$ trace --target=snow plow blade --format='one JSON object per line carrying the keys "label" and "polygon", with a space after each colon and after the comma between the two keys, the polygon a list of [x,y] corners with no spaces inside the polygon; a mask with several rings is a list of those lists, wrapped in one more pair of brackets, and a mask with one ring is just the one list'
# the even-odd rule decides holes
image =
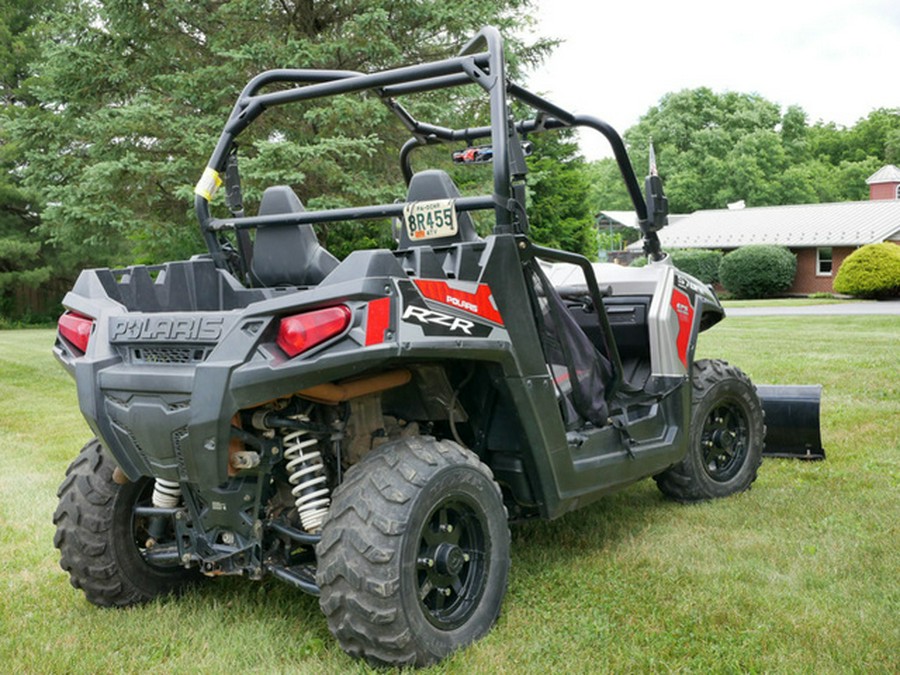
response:
{"label": "snow plow blade", "polygon": [[825,452],[821,442],[820,417],[821,385],[761,385],[756,388],[765,413],[766,435],[763,455],[773,457],[819,460],[825,459]]}

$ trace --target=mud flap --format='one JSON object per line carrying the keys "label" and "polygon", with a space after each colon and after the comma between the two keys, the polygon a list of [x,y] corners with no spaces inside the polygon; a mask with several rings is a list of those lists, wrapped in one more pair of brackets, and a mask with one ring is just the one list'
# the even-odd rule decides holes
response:
{"label": "mud flap", "polygon": [[825,460],[825,452],[822,446],[820,427],[820,417],[821,385],[758,385],[757,391],[765,413],[766,435],[763,456],[816,460]]}

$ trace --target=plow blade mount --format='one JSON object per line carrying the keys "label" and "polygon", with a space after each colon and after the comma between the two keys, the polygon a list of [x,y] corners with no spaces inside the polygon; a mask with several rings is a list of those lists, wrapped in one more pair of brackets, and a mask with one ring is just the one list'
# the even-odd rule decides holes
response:
{"label": "plow blade mount", "polygon": [[825,459],[825,452],[822,446],[820,427],[820,417],[821,385],[758,385],[757,391],[765,413],[766,436],[763,456],[818,460]]}

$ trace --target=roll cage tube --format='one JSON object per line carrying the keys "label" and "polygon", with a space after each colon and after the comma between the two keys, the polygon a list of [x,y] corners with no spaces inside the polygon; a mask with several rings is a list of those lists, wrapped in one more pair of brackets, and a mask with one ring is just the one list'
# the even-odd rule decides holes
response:
{"label": "roll cage tube", "polygon": [[[554,129],[582,126],[595,129],[606,137],[610,144],[638,217],[648,255],[655,259],[661,258],[658,238],[648,217],[647,205],[639,187],[621,138],[608,124],[594,117],[572,114],[519,86],[507,81],[502,38],[494,27],[485,27],[453,58],[369,74],[340,70],[284,69],[267,71],[253,78],[243,89],[220,136],[203,175],[195,190],[195,209],[204,239],[216,265],[226,269],[231,262],[218,233],[222,231],[305,223],[318,223],[399,216],[402,212],[403,204],[388,204],[305,212],[276,217],[235,215],[225,219],[211,218],[209,204],[220,183],[237,137],[269,107],[356,92],[371,91],[395,114],[413,136],[400,150],[401,167],[407,183],[411,178],[410,154],[413,149],[426,145],[489,138],[494,150],[493,175],[493,194],[459,199],[455,204],[458,211],[494,209],[496,220],[494,234],[526,233],[527,221],[524,216],[524,189],[513,184],[524,176],[524,163],[518,140],[519,135]],[[454,130],[417,121],[396,99],[400,96],[461,86],[476,84],[489,94],[491,126]],[[509,114],[508,95],[536,111],[534,119],[514,123]],[[264,87],[278,83],[303,85],[263,94]]]}
{"label": "roll cage tube", "polygon": [[540,259],[571,264],[581,268],[591,301],[596,311],[606,347],[606,356],[609,360],[612,368],[612,379],[607,385],[606,399],[611,398],[613,394],[626,387],[629,392],[634,391],[630,384],[625,383],[621,358],[618,348],[607,314],[602,303],[604,293],[600,290],[591,264],[585,257],[578,254],[538,246],[529,242],[526,246],[527,253],[534,257]]}

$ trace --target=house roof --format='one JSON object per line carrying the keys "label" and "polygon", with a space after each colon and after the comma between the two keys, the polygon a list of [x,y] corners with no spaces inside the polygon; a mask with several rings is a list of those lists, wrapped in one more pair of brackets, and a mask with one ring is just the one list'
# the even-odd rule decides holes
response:
{"label": "house roof", "polygon": [[703,210],[677,221],[660,231],[659,235],[663,248],[704,248],[729,249],[754,244],[773,244],[791,247],[856,246],[900,238],[900,200],[873,200],[869,201],[748,208],[737,210]]}
{"label": "house roof", "polygon": [[[597,214],[598,218],[604,217],[616,224],[633,228],[638,229],[639,225],[636,212],[632,210],[605,210]],[[668,214],[668,222],[671,224],[690,216],[683,214]]]}
{"label": "house roof", "polygon": [[880,169],[866,180],[866,183],[870,185],[874,184],[889,183],[900,183],[900,168],[894,165],[886,165]]}
{"label": "house roof", "polygon": [[631,210],[604,210],[597,214],[597,218],[605,218],[619,225],[636,228],[638,227],[637,217],[635,211]]}

